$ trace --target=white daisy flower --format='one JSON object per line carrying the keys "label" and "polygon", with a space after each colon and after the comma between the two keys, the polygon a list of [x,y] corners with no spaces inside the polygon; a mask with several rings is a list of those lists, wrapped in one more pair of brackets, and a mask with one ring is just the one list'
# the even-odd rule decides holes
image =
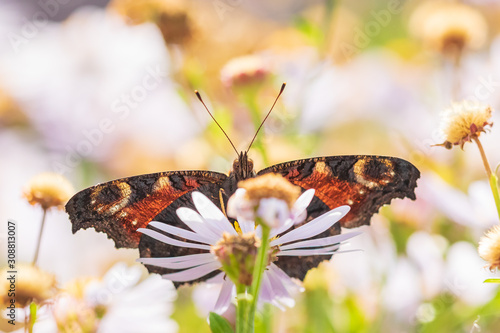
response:
{"label": "white daisy flower", "polygon": [[[161,242],[174,246],[206,250],[206,253],[164,258],[142,258],[138,259],[141,263],[177,271],[162,276],[166,279],[176,282],[189,282],[203,277],[221,269],[222,265],[210,251],[222,237],[224,233],[231,235],[239,235],[229,220],[213,202],[200,192],[193,192],[192,196],[193,202],[198,212],[185,207],[177,209],[177,215],[191,230],[175,227],[162,222],[153,221],[149,224],[162,232],[151,229],[142,229],[137,230]],[[309,239],[323,232],[331,227],[350,211],[348,206],[342,206],[332,210],[291,231],[287,232],[296,222],[302,221],[307,207],[310,203],[314,195],[314,190],[307,190],[295,202],[284,222],[279,228],[271,229],[270,237],[273,238],[270,244],[277,257],[290,256],[332,255],[338,250],[341,243],[359,234],[358,232],[313,239]],[[259,300],[271,303],[282,309],[282,305],[293,306],[292,291],[301,289],[300,285],[275,264],[271,262],[264,273]],[[233,297],[235,287],[232,281],[222,271],[206,281],[210,283],[222,283],[223,285],[214,309],[218,314],[226,311]],[[241,234],[255,231],[256,236],[260,236],[260,225],[256,229],[253,221],[242,218],[237,220]],[[170,237],[170,235],[183,238],[183,241]]]}
{"label": "white daisy flower", "polygon": [[[153,333],[178,332],[178,324],[169,317],[175,309],[173,303],[177,297],[177,293],[172,283],[161,279],[157,276],[150,276],[146,279],[141,281],[141,277],[143,270],[136,266],[129,267],[126,263],[116,263],[101,279],[96,278],[77,280],[63,287],[64,292],[60,293],[48,304],[39,308],[37,312],[37,319],[33,331],[39,333],[68,332],[123,333],[149,332]],[[21,310],[19,319],[20,323],[28,313]],[[14,332],[19,333],[25,332],[24,328]]]}

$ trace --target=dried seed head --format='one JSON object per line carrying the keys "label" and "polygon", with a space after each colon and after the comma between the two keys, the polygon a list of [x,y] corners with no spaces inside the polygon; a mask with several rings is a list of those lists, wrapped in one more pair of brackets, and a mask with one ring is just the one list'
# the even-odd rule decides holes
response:
{"label": "dried seed head", "polygon": [[480,240],[478,250],[480,256],[490,264],[490,270],[492,270],[500,268],[500,226],[495,226],[487,232]]}
{"label": "dried seed head", "polygon": [[261,56],[255,55],[249,55],[231,59],[221,70],[221,81],[227,86],[244,86],[262,82],[266,79],[270,72],[268,64]]}
{"label": "dried seed head", "polygon": [[36,267],[31,265],[19,264],[17,267],[17,275],[12,281],[8,278],[12,275],[7,272],[7,267],[0,272],[4,278],[2,280],[0,288],[0,301],[4,304],[10,303],[9,291],[14,283],[16,303],[18,307],[26,307],[32,302],[40,304],[52,298],[56,292],[56,284],[57,284],[55,276]]}
{"label": "dried seed head", "polygon": [[455,103],[443,113],[442,130],[441,128],[445,141],[441,145],[448,149],[451,149],[453,145],[458,145],[463,148],[464,143],[472,140],[473,139],[479,137],[482,132],[485,132],[486,127],[494,125],[490,121],[492,114],[492,110],[490,106],[468,101],[464,101],[460,103]]}
{"label": "dried seed head", "polygon": [[264,175],[238,182],[238,187],[246,189],[246,195],[249,200],[257,202],[264,198],[276,198],[285,201],[290,209],[291,208],[300,195],[301,191],[300,187],[293,185],[283,177],[278,174],[269,173]]}
{"label": "dried seed head", "polygon": [[224,232],[223,238],[216,243],[211,249],[211,251],[223,265],[223,269],[228,276],[236,283],[240,283],[248,286],[252,284],[254,266],[258,248],[260,246],[260,242],[253,232],[241,235],[230,235]]}
{"label": "dried seed head", "polygon": [[464,48],[477,49],[483,46],[486,42],[488,31],[487,22],[481,13],[473,7],[463,4],[455,2],[435,1],[429,1],[419,6],[413,13],[410,19],[410,29],[414,34],[422,39],[428,46],[445,54],[449,54],[457,51],[461,52]]}
{"label": "dried seed head", "polygon": [[42,173],[31,179],[24,191],[24,196],[31,205],[41,205],[43,209],[54,207],[61,209],[64,205],[75,192],[73,187],[67,179],[61,175],[54,173]]}

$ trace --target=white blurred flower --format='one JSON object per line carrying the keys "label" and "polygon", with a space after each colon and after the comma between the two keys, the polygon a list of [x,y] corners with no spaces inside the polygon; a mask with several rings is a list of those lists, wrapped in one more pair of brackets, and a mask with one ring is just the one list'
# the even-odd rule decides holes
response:
{"label": "white blurred flower", "polygon": [[[179,329],[177,323],[169,318],[173,311],[173,301],[177,298],[177,293],[172,283],[164,280],[155,274],[140,282],[142,268],[135,266],[129,267],[124,263],[117,263],[108,271],[102,279],[93,278],[85,279],[81,283],[77,281],[56,296],[51,305],[41,307],[37,312],[37,319],[34,332],[41,333],[63,332],[130,333],[144,332],[153,333],[175,332]],[[26,315],[21,310],[21,316]]]}
{"label": "white blurred flower", "polygon": [[158,275],[151,275],[146,280],[139,282],[142,270],[138,267],[129,267],[123,263],[118,263],[109,270],[101,281],[96,281],[88,285],[85,291],[85,300],[94,307],[101,306],[105,308],[105,314],[99,324],[98,333],[111,333],[115,332],[126,333],[145,332],[158,333],[178,331],[176,322],[169,318],[173,311],[173,302],[177,296],[175,288],[171,282],[163,280]]}
{"label": "white blurred flower", "polygon": [[[162,258],[141,258],[138,260],[144,264],[170,269],[179,270],[173,273],[164,274],[163,278],[178,282],[186,282],[198,279],[210,273],[218,271],[222,266],[213,253],[209,252],[214,245],[222,238],[224,233],[236,236],[237,232],[223,213],[205,196],[199,192],[193,192],[192,196],[194,204],[198,212],[188,208],[178,208],[177,215],[192,231],[171,226],[162,222],[150,222],[151,226],[164,232],[163,233],[150,229],[137,230],[161,242],[175,246],[206,250],[204,253],[183,256]],[[272,240],[270,244],[271,248],[276,247],[275,253],[276,257],[285,256],[332,255],[339,249],[340,243],[358,234],[354,232],[340,235],[301,241],[315,236],[330,228],[346,214],[349,209],[346,205],[331,211],[287,233],[294,223],[288,223],[277,229],[272,229],[270,236]],[[290,293],[301,288],[288,275],[272,262],[264,273],[260,301],[272,303],[280,308],[283,304],[291,307],[294,303]],[[234,297],[234,284],[229,278],[224,279],[225,272],[221,272],[214,277],[209,279],[210,282],[223,283],[221,291],[215,305],[214,311],[221,313],[225,312]],[[296,213],[298,217],[306,209],[313,197],[310,191],[305,193],[297,200]],[[255,222],[248,220],[238,221],[241,233],[255,232],[257,236],[261,236],[261,227],[255,228]],[[178,236],[188,241],[182,241],[171,238],[167,234]],[[280,237],[272,238],[280,234]]]}
{"label": "white blurred flower", "polygon": [[422,298],[417,270],[415,268],[407,258],[400,257],[387,273],[387,280],[383,288],[382,295],[382,299],[385,307],[402,319],[408,318],[414,313]]}
{"label": "white blurred flower", "polygon": [[[0,52],[0,71],[4,87],[17,101],[32,121],[47,148],[54,155],[53,159],[72,168],[82,159],[104,160],[117,144],[121,144],[127,138],[156,153],[164,154],[174,152],[179,144],[198,132],[197,124],[182,98],[177,94],[175,85],[169,76],[170,70],[169,56],[160,32],[152,23],[129,27],[119,16],[98,8],[84,8],[75,12],[63,23],[50,22],[18,52]],[[170,144],[157,146],[156,142],[167,142]]]}
{"label": "white blurred flower", "polygon": [[444,252],[446,250],[447,240],[443,237],[439,235],[432,235],[423,231],[417,231],[410,236],[407,242],[407,254],[409,258],[418,270],[419,280],[419,284],[422,296],[425,300],[430,300],[441,292],[444,286],[443,280],[445,271]]}
{"label": "white blurred flower", "polygon": [[445,284],[450,293],[451,293],[466,303],[473,306],[478,306],[486,303],[494,297],[498,288],[497,284],[482,283],[486,278],[496,278],[495,274],[487,270],[484,261],[480,258],[476,248],[470,243],[462,241],[452,245],[448,251],[446,263],[446,277]]}
{"label": "white blurred flower", "polygon": [[[341,256],[336,256],[330,263],[339,277],[334,286],[334,293],[340,295],[343,293],[356,295],[362,307],[368,315],[375,315],[378,307],[380,306],[380,289],[384,285],[387,278],[387,272],[393,269],[396,264],[397,258],[396,247],[393,239],[387,227],[386,221],[379,215],[375,215],[371,222],[370,226],[361,226],[362,234],[350,240],[350,247],[361,250]],[[386,297],[386,302],[390,299]]]}
{"label": "white blurred flower", "polygon": [[471,228],[473,232],[481,234],[484,229],[496,224],[498,220],[498,216],[495,209],[495,205],[491,190],[487,181],[478,181],[474,182],[469,185],[468,193],[465,193],[443,181],[439,176],[431,173],[422,174],[417,191],[417,196],[431,205],[436,209],[447,216],[451,220],[457,223]]}
{"label": "white blurred flower", "polygon": [[[301,89],[291,96],[284,96],[287,103],[287,109],[300,110],[300,116],[297,123],[302,132],[312,132],[358,120],[378,122],[382,126],[397,130],[402,133],[408,132],[420,138],[427,138],[429,133],[423,132],[427,125],[431,125],[429,110],[423,106],[424,97],[420,96],[422,88],[430,83],[424,81],[429,79],[429,68],[422,66],[411,66],[396,55],[387,51],[377,50],[363,53],[353,59],[348,63],[340,65],[312,60],[306,63],[302,59],[294,61],[294,66],[286,64],[294,70],[286,68],[280,69],[285,81],[300,80]],[[290,85],[290,90],[295,88]]]}
{"label": "white blurred flower", "polygon": [[68,295],[64,295],[57,298],[54,303],[52,309],[53,316],[57,327],[57,331],[63,333],[71,333],[78,329],[81,332],[97,332],[97,327],[98,321],[97,316],[93,308],[83,300]]}

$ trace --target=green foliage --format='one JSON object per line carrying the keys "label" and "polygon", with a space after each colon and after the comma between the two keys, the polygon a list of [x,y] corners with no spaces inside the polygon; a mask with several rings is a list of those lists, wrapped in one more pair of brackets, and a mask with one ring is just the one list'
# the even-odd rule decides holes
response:
{"label": "green foliage", "polygon": [[179,329],[178,333],[189,333],[193,332],[202,333],[209,333],[210,331],[205,318],[200,317],[194,304],[191,296],[192,292],[192,287],[182,287],[178,289],[178,297],[174,305],[174,312],[171,317],[178,323]]}
{"label": "green foliage", "polygon": [[213,312],[210,312],[209,317],[209,322],[212,333],[234,333],[234,332],[229,322],[224,318],[217,314]]}

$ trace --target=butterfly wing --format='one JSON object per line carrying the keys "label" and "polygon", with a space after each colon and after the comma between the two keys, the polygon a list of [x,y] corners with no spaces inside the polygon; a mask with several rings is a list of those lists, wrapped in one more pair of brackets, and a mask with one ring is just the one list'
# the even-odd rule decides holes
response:
{"label": "butterfly wing", "polygon": [[[392,157],[370,156],[331,156],[300,160],[278,164],[262,170],[257,174],[274,173],[281,174],[292,183],[299,186],[304,190],[315,188],[315,196],[307,209],[308,221],[330,210],[343,205],[349,205],[352,209],[341,221],[314,238],[325,237],[340,234],[340,226],[350,228],[369,224],[372,215],[377,212],[382,205],[389,203],[392,199],[408,197],[415,200],[414,190],[420,173],[412,164],[404,160]],[[276,264],[290,276],[303,280],[308,270],[318,266],[321,261],[329,259],[325,256],[314,256],[280,257]]]}
{"label": "butterfly wing", "polygon": [[263,174],[271,172],[281,174],[292,183],[306,189],[315,189],[315,196],[323,202],[328,210],[344,205],[349,205],[352,209],[341,221],[342,227],[351,228],[369,224],[372,215],[377,212],[382,205],[387,204],[394,198],[406,198],[415,199],[415,193],[416,181],[420,176],[418,169],[409,162],[395,157],[373,156],[339,156],[321,157],[295,161],[278,164],[262,170],[258,174]]}
{"label": "butterfly wing", "polygon": [[120,179],[96,185],[81,191],[72,197],[68,202],[65,208],[73,225],[72,229],[74,233],[80,229],[94,228],[98,231],[106,233],[109,238],[113,239],[117,248],[137,248],[142,235],[135,230],[145,228],[151,220],[180,197],[207,184],[222,184],[227,178],[226,174],[203,171],[174,171],[149,174]]}

